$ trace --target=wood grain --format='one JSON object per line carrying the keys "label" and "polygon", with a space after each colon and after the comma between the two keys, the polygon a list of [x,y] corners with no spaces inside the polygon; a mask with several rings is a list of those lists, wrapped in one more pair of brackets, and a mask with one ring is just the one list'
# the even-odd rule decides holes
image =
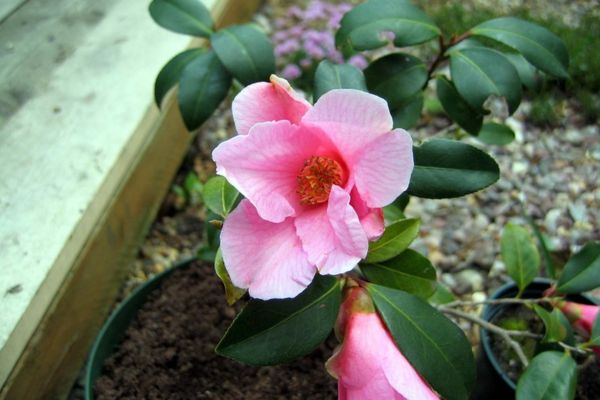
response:
{"label": "wood grain", "polygon": [[[154,107],[150,107],[135,135],[144,135],[146,139],[139,147],[137,158],[98,221],[95,229],[89,238],[25,349],[0,393],[0,399],[65,399],[83,364],[94,338],[106,317],[124,277],[128,266],[135,258],[137,247],[147,232],[178,168],[190,144],[192,137],[186,130],[172,96],[166,103],[162,115]],[[258,8],[261,0],[221,0],[215,5],[214,14],[218,27],[247,20]]]}

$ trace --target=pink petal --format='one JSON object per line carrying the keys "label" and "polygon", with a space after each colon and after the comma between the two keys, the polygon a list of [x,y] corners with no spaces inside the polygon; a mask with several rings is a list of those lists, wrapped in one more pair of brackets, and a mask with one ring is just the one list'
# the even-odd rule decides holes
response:
{"label": "pink petal", "polygon": [[418,400],[439,400],[439,396],[431,390],[398,349],[376,313],[356,313],[350,317],[342,347],[330,364],[330,368],[335,371],[346,390],[347,399],[365,399],[376,398]]}
{"label": "pink petal", "polygon": [[289,121],[294,124],[298,124],[304,114],[310,109],[311,105],[299,95],[295,93],[287,81],[272,74],[270,82],[261,82],[250,85],[243,89],[234,99],[232,105],[232,112],[237,132],[243,135],[248,134],[250,130],[255,124],[263,122],[285,120]]}
{"label": "pink petal", "polygon": [[375,240],[383,234],[385,228],[383,210],[380,208],[369,208],[361,198],[356,188],[353,188],[351,192],[351,201],[350,203],[356,212],[360,220],[362,226],[369,240]]}
{"label": "pink petal", "polygon": [[391,203],[408,188],[412,171],[414,166],[412,148],[412,141],[408,133],[400,128],[389,133],[382,135],[363,149],[356,157],[352,170],[357,190],[364,202],[371,208],[381,208]]}
{"label": "pink petal", "polygon": [[225,221],[221,234],[221,248],[225,265],[234,285],[241,288],[248,288],[250,296],[261,299],[267,299],[295,297],[309,285],[316,272],[316,268],[309,262],[298,237],[291,219],[276,224],[261,219],[253,206],[248,200],[244,199]]}
{"label": "pink petal", "polygon": [[336,145],[346,160],[351,161],[352,155],[379,136],[392,130],[393,122],[385,100],[365,92],[349,89],[338,89],[327,92],[319,99],[312,109],[307,112],[302,119],[302,123],[318,126],[325,131]]}
{"label": "pink petal", "polygon": [[397,392],[402,394],[407,400],[439,400],[440,398],[428,385],[421,377],[398,349],[389,334],[385,332],[388,337],[387,352],[387,356],[382,359],[382,367],[389,383]]}
{"label": "pink petal", "polygon": [[328,204],[309,208],[295,218],[295,224],[298,235],[301,239],[303,248],[308,255],[309,262],[317,266],[321,274],[337,274],[349,271],[365,256],[368,250],[368,240],[355,211],[350,205],[350,195],[338,186],[334,185],[329,196]]}
{"label": "pink petal", "polygon": [[258,124],[254,126],[248,135],[239,135],[222,143],[213,151],[213,159],[217,165],[217,174],[224,176],[256,207],[260,216],[270,222],[281,222],[286,218],[294,215],[300,207],[299,198],[296,192],[297,188],[297,176],[301,169],[305,160],[319,151],[320,142],[313,134],[304,128],[293,125],[288,121],[279,121]]}

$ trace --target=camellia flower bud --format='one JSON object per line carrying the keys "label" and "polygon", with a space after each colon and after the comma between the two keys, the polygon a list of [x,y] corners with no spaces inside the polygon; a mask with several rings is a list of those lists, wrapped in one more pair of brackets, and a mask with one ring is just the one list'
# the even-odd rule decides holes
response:
{"label": "camellia flower bud", "polygon": [[427,400],[440,398],[419,375],[399,350],[375,310],[371,299],[364,288],[356,286],[347,289],[345,300],[340,310],[336,332],[344,341],[327,363],[327,369],[338,381],[338,395],[340,400],[362,400],[383,399],[406,400]]}
{"label": "camellia flower bud", "polygon": [[571,322],[573,326],[578,332],[587,337],[590,335],[596,318],[600,310],[600,306],[580,304],[574,302],[564,301],[559,304],[559,307]]}
{"label": "camellia flower bud", "polygon": [[[593,305],[589,305],[566,301],[562,301],[557,305],[569,320],[576,331],[586,338],[589,338],[592,332],[593,326],[600,310],[600,306]],[[594,346],[593,350],[600,356],[600,346]]]}

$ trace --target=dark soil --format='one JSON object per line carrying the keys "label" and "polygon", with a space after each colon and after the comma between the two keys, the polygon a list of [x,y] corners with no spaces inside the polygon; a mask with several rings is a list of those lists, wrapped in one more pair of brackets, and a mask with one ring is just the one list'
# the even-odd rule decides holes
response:
{"label": "dark soil", "polygon": [[[600,400],[600,361],[600,357],[593,356],[589,357],[575,357],[578,364],[576,392],[575,400]],[[491,322],[506,329],[527,330],[533,333],[544,334],[544,325],[540,318],[530,309],[521,305],[507,307],[500,313],[493,318]],[[493,352],[502,369],[507,372],[508,376],[516,383],[523,372],[523,367],[512,350],[503,339],[494,334],[490,334],[492,352]],[[540,349],[536,347],[536,340],[525,338],[515,338],[521,345],[526,355],[530,360]]]}
{"label": "dark soil", "polygon": [[212,266],[206,263],[196,263],[189,268],[175,272],[162,286],[150,295],[148,300],[128,329],[124,341],[104,366],[103,375],[95,382],[95,394],[97,399],[186,399],[255,400],[278,399],[336,399],[336,382],[326,372],[324,363],[332,351],[331,345],[323,345],[310,356],[286,365],[271,367],[252,367],[218,356],[214,351],[215,346],[238,311],[226,304],[220,282],[214,274]]}

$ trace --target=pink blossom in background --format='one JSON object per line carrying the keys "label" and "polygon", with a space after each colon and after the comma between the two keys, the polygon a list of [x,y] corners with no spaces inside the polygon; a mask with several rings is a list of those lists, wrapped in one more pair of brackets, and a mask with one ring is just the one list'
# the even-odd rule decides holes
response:
{"label": "pink blossom in background", "polygon": [[290,80],[292,80],[298,78],[302,73],[301,68],[294,64],[289,64],[283,69],[282,74],[282,75],[285,79]]}
{"label": "pink blossom in background", "polygon": [[343,400],[366,400],[381,399],[404,400],[431,400],[440,398],[410,364],[397,347],[388,331],[375,311],[372,302],[364,288],[354,287],[349,290],[340,310],[338,334],[344,338],[342,344],[327,362],[327,368],[332,375],[338,379],[338,399]]}
{"label": "pink blossom in background", "polygon": [[353,56],[348,60],[348,64],[352,65],[362,70],[366,68],[368,66],[368,62],[366,58],[363,56],[359,54]]}
{"label": "pink blossom in background", "polygon": [[218,174],[223,176],[246,197],[225,221],[221,235],[221,247],[225,264],[233,283],[240,288],[248,288],[251,296],[262,299],[294,297],[310,284],[315,274],[339,274],[351,270],[367,253],[368,241],[379,237],[384,230],[382,209],[407,189],[413,167],[412,142],[408,133],[400,129],[392,130],[392,118],[384,99],[356,90],[333,90],[322,96],[313,107],[295,92],[285,80],[272,75],[270,83],[262,82],[248,86],[237,95],[232,106],[235,125],[239,135],[220,144],[213,152]]}

